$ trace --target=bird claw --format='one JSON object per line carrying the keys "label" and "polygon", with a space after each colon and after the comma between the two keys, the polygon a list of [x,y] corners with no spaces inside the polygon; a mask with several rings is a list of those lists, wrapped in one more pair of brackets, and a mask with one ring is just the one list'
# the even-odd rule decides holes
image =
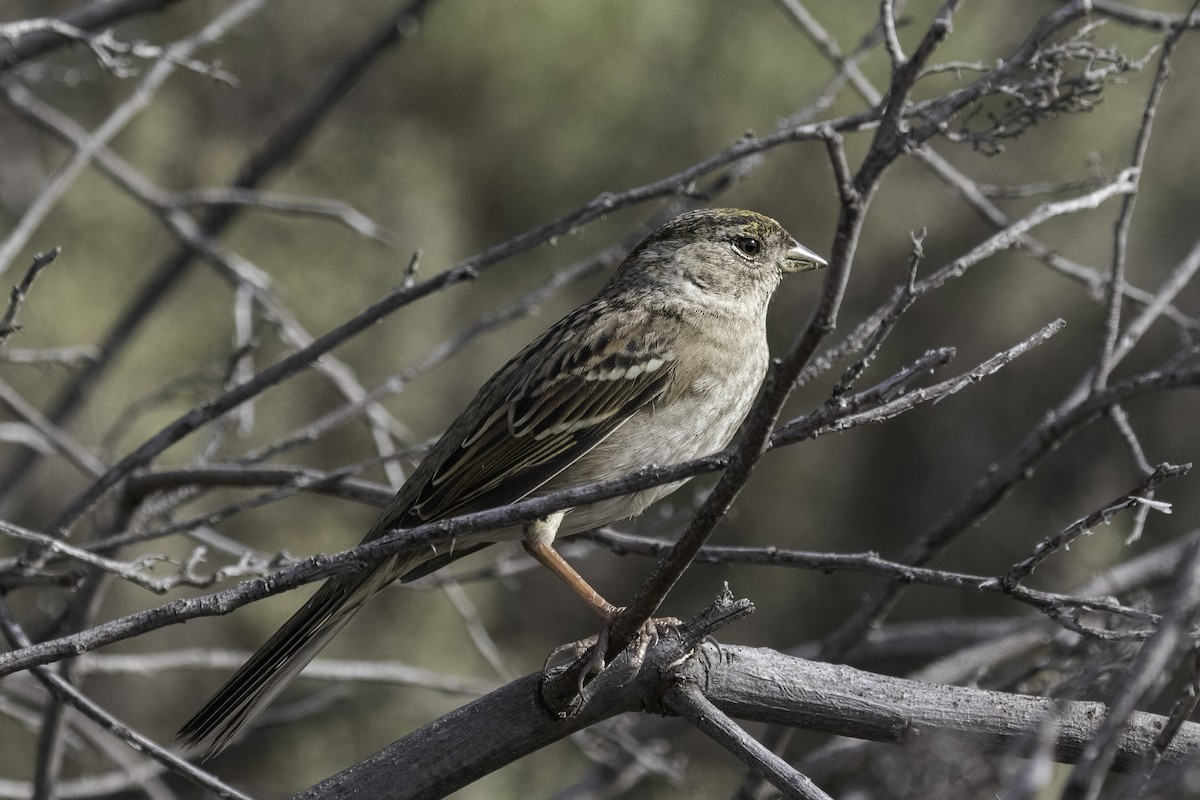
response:
{"label": "bird claw", "polygon": [[682,625],[682,621],[674,617],[650,618],[640,628],[633,641],[635,646],[631,659],[632,673],[626,684],[632,681],[640,672],[649,648],[657,644],[660,636]]}
{"label": "bird claw", "polygon": [[[556,647],[547,657],[543,666],[543,672],[548,671],[553,661],[566,652],[574,659],[586,659],[579,667],[578,690],[581,697],[589,679],[600,674],[606,668],[605,654],[608,649],[611,620],[607,620],[598,634]],[[642,625],[632,642],[633,647],[630,659],[631,675],[622,685],[626,685],[634,680],[640,672],[649,649],[657,643],[662,635],[682,625],[682,621],[674,617],[652,618]]]}
{"label": "bird claw", "polygon": [[[565,653],[569,654],[572,661],[581,657],[594,649],[600,638],[598,634],[583,639],[557,646],[550,653],[545,660],[543,666],[543,672],[548,672],[555,660]],[[602,657],[599,670],[602,670],[604,665]]]}

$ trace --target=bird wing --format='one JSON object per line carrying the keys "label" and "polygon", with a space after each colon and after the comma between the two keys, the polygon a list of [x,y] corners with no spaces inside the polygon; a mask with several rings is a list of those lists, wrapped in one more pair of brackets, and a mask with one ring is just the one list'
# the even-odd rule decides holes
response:
{"label": "bird wing", "polygon": [[665,393],[674,373],[674,355],[663,330],[637,329],[644,316],[631,317],[629,328],[613,330],[611,312],[605,325],[594,315],[568,317],[515,358],[502,372],[521,377],[500,385],[498,391],[481,390],[471,425],[455,426],[447,434],[456,445],[446,442],[447,452],[416,493],[409,508],[422,522],[523,499],[591,450],[645,406],[653,403]]}

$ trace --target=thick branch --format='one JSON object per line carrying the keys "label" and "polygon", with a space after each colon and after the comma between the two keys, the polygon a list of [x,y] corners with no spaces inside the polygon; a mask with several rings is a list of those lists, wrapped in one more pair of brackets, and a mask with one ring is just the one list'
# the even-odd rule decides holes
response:
{"label": "thick branch", "polygon": [[[989,752],[1030,753],[1042,743],[1050,743],[1055,759],[1068,764],[1077,760],[1105,717],[1100,703],[1064,701],[913,681],[785,656],[767,649],[707,644],[678,666],[666,668],[679,657],[679,642],[665,638],[648,652],[646,666],[627,686],[614,685],[628,679],[619,662],[588,685],[586,702],[577,714],[563,719],[549,714],[538,702],[539,675],[529,675],[418,730],[340,774],[296,796],[295,800],[327,800],[362,796],[413,799],[442,797],[483,775],[602,719],[635,710],[663,711],[660,696],[682,678],[697,686],[720,711],[743,720],[764,721],[844,736],[895,743],[937,732],[953,735]],[[1126,769],[1150,752],[1164,717],[1134,712],[1119,739],[1114,769]],[[1200,756],[1200,724],[1185,723],[1163,760],[1179,764]]]}

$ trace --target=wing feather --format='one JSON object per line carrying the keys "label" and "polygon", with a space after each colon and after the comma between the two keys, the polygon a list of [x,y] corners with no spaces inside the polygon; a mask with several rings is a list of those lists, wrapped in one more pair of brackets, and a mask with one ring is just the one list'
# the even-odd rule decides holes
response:
{"label": "wing feather", "polygon": [[658,360],[663,366],[657,370],[613,368],[599,378],[567,373],[539,386],[533,397],[519,388],[494,411],[486,416],[478,428],[466,432],[461,446],[441,464],[411,507],[423,519],[433,519],[479,507],[508,502],[525,497],[588,452],[644,406],[655,401],[666,388],[672,373],[668,361],[657,353],[639,357],[640,361]]}
{"label": "wing feather", "polygon": [[640,410],[674,390],[675,343],[685,320],[663,308],[650,315],[641,305],[616,306],[611,298],[601,298],[575,310],[512,358],[480,390],[476,397],[436,444],[374,524],[367,538],[454,514],[503,505],[524,498],[586,454]]}

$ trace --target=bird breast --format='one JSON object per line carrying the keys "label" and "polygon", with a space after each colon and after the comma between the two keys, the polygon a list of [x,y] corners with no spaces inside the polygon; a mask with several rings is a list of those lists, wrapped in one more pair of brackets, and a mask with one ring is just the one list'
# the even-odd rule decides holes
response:
{"label": "bird breast", "polygon": [[[700,348],[682,348],[672,387],[663,399],[640,410],[600,444],[544,487],[543,492],[622,476],[651,465],[667,465],[700,457],[723,449],[733,437],[753,404],[769,361],[765,335],[735,343],[720,335],[720,329],[705,333]],[[638,514],[649,505],[682,485],[685,480],[573,509],[564,519],[558,535],[571,535]]]}

